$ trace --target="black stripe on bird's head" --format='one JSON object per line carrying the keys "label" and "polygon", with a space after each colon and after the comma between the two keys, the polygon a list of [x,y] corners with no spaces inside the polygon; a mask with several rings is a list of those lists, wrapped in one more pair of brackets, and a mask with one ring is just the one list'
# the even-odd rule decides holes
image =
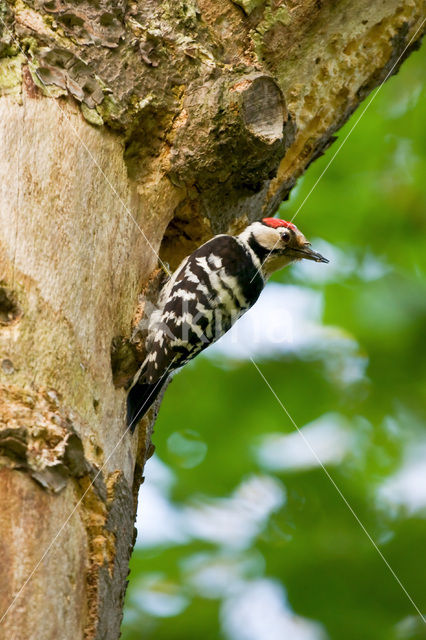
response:
{"label": "black stripe on bird's head", "polygon": [[260,261],[263,274],[268,277],[273,272],[280,269],[297,260],[306,259],[325,263],[329,262],[322,255],[312,250],[310,244],[300,230],[293,223],[276,218],[264,218],[260,221],[254,222],[245,229],[240,238],[247,243]]}

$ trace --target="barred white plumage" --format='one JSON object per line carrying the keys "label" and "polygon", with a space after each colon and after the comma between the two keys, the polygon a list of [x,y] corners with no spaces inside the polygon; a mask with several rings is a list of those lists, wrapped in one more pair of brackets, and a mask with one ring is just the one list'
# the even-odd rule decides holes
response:
{"label": "barred white plumage", "polygon": [[257,300],[271,273],[297,260],[304,258],[320,262],[329,262],[312,249],[303,234],[292,223],[275,218],[265,218],[250,225],[238,236],[222,234],[214,237],[185,258],[162,289],[158,303],[158,309],[151,315],[146,346],[148,354],[132,383],[127,399],[127,421],[132,430],[152,404],[172,371],[182,366],[223,335]]}

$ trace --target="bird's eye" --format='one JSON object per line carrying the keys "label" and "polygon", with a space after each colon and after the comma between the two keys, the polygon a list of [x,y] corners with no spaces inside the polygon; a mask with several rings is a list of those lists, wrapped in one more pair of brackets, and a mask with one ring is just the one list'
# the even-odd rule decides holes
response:
{"label": "bird's eye", "polygon": [[290,238],[290,233],[286,231],[281,234],[281,237],[284,242],[288,242]]}

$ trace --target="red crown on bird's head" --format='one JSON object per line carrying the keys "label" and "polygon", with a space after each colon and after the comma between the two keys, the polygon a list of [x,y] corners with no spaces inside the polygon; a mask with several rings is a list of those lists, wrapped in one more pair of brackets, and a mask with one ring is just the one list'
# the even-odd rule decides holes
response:
{"label": "red crown on bird's head", "polygon": [[270,227],[275,229],[280,227],[284,227],[294,230],[292,231],[297,231],[297,227],[293,224],[290,222],[281,219],[275,218],[263,218],[262,223]]}

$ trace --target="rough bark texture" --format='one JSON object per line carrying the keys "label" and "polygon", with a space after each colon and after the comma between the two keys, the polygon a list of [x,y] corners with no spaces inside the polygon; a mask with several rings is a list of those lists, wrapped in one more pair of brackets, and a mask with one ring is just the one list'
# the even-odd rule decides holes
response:
{"label": "rough bark texture", "polygon": [[419,43],[425,0],[149,0],[142,2],[103,0],[20,0],[0,3],[0,485],[0,637],[17,639],[118,638],[129,557],[133,543],[136,496],[145,460],[152,451],[149,419],[145,419],[134,438],[124,433],[125,393],[123,388],[143,355],[143,331],[134,332],[145,310],[142,290],[154,301],[161,280],[156,252],[173,267],[193,247],[219,231],[235,232],[266,212],[271,215],[309,164],[333,141],[333,134],[374,87]]}

